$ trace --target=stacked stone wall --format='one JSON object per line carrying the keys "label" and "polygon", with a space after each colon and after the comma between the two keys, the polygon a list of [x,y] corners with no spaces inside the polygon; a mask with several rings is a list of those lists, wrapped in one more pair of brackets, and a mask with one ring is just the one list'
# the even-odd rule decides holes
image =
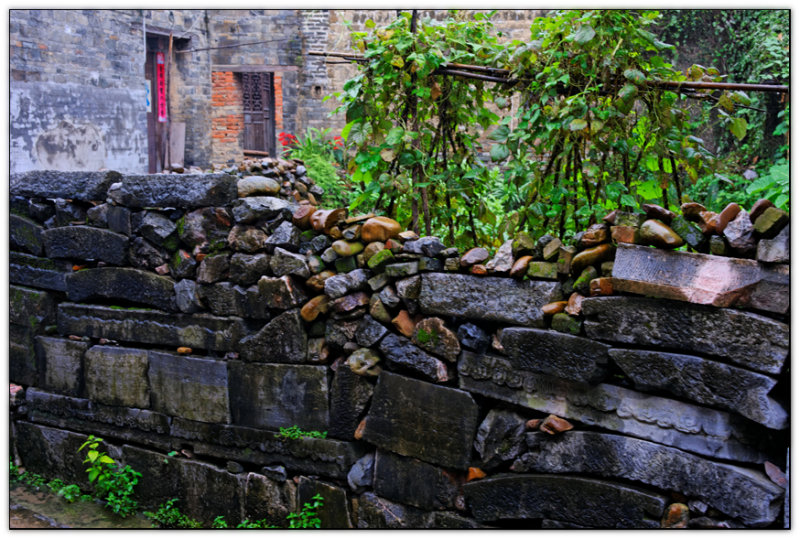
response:
{"label": "stacked stone wall", "polygon": [[[251,163],[241,175],[121,175],[115,172],[85,173],[34,172],[11,175],[10,259],[11,456],[30,470],[88,486],[77,449],[89,433],[105,438],[110,455],[144,474],[135,492],[146,509],[177,497],[181,510],[209,525],[217,514],[232,522],[265,518],[276,526],[317,492],[323,495],[322,526],[341,528],[528,528],[781,527],[788,525],[787,462],[789,415],[788,227],[774,211],[759,209],[773,225],[755,217],[752,259],[668,250],[642,245],[643,215],[618,213],[567,243],[548,235],[535,241],[522,235],[502,246],[493,258],[480,248],[462,254],[433,237],[419,238],[389,219],[318,208],[320,192],[297,162],[268,159]],[[280,436],[280,429],[295,425],[306,431],[326,431],[326,438]],[[722,237],[732,254],[736,225]],[[671,226],[688,235],[674,215]]]}

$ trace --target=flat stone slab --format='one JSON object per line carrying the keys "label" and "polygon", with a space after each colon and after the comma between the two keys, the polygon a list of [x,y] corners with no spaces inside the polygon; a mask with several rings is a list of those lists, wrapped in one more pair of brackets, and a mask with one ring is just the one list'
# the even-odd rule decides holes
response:
{"label": "flat stone slab", "polygon": [[55,299],[52,293],[20,286],[10,285],[9,290],[9,322],[25,326],[31,329],[37,329],[43,324],[52,324],[55,320]]}
{"label": "flat stone slab", "polygon": [[70,300],[79,302],[92,298],[118,299],[132,302],[169,311],[177,311],[174,287],[175,283],[172,279],[160,276],[152,272],[130,268],[104,267],[83,270],[66,275],[67,295]]}
{"label": "flat stone slab", "polygon": [[74,334],[122,341],[161,345],[169,347],[187,346],[196,349],[223,351],[235,350],[239,341],[246,331],[242,319],[231,317],[218,317],[205,314],[185,315],[146,309],[118,309],[69,303],[62,303],[58,306],[57,323],[59,332],[64,335]]}
{"label": "flat stone slab", "polygon": [[117,204],[131,208],[160,207],[185,208],[195,208],[207,206],[225,206],[235,201],[238,197],[236,176],[221,174],[187,174],[178,176],[161,174],[145,175],[126,175],[108,189],[108,196]]}
{"label": "flat stone slab", "polygon": [[785,490],[774,484],[765,474],[741,467],[715,462],[682,451],[639,439],[605,433],[572,431],[555,437],[542,433],[532,433],[528,435],[529,452],[525,453],[514,463],[512,470],[519,472],[531,471],[552,474],[589,474],[635,481],[666,491],[678,492],[691,498],[698,498],[727,515],[740,519],[748,526],[766,526],[777,518]]}
{"label": "flat stone slab", "polygon": [[111,230],[80,225],[54,228],[43,231],[42,238],[47,256],[51,258],[58,258],[88,260],[99,260],[121,266],[127,259],[128,238]]}
{"label": "flat stone slab", "polygon": [[36,340],[37,355],[42,371],[41,388],[67,395],[80,396],[83,382],[83,359],[85,352],[89,349],[89,344],[84,342],[52,337],[38,336]]}
{"label": "flat stone slab", "polygon": [[457,469],[466,470],[470,464],[472,445],[478,421],[478,407],[470,395],[463,391],[416,380],[384,371],[380,375],[374,392],[371,406],[367,415],[363,438],[367,442],[401,455],[415,457],[427,462]]}
{"label": "flat stone slab", "polygon": [[426,273],[421,276],[421,288],[419,298],[420,307],[423,313],[501,322],[524,326],[543,327],[543,316],[540,308],[548,303],[562,299],[558,282],[520,281],[509,278],[440,273]]}
{"label": "flat stone slab", "polygon": [[644,391],[665,390],[678,397],[682,397],[699,403],[737,413],[772,429],[783,429],[788,427],[788,412],[768,394],[778,382],[773,378],[719,362],[688,355],[638,350],[612,349],[609,354],[613,360],[636,385],[637,389]]}
{"label": "flat stone slab", "polygon": [[9,252],[9,279],[11,283],[57,291],[66,291],[66,276],[71,270],[71,264],[63,260],[59,261],[42,258],[27,254],[15,252]]}
{"label": "flat stone slab", "polygon": [[379,496],[425,510],[454,509],[459,491],[460,482],[443,469],[416,459],[397,455],[390,452],[377,451],[375,462],[373,490]]}
{"label": "flat stone slab", "polygon": [[307,356],[308,340],[298,308],[285,312],[274,318],[255,334],[247,336],[240,341],[239,346],[244,361],[267,363],[303,363]]}
{"label": "flat stone slab", "polygon": [[598,297],[583,299],[582,310],[585,316],[584,327],[588,337],[600,340],[672,349],[682,352],[702,353],[727,359],[746,368],[770,374],[779,374],[788,356],[790,329],[788,325],[761,315],[735,310],[692,305],[682,302],[645,298],[623,297]]}
{"label": "flat stone slab", "polygon": [[765,265],[752,260],[740,259],[695,253],[661,250],[630,244],[620,244],[617,249],[612,275],[614,291],[618,291],[720,307],[740,307],[784,314],[788,312],[790,302],[788,265]]}
{"label": "flat stone slab", "polygon": [[265,430],[258,428],[220,424],[211,424],[176,418],[171,423],[171,436],[191,443],[195,453],[222,459],[228,459],[264,466],[278,463],[301,473],[312,474],[339,479],[345,479],[350,469],[364,454],[363,444],[330,439],[310,438],[305,437],[293,440],[286,440],[280,437],[278,429]]}
{"label": "flat stone slab", "polygon": [[226,363],[222,361],[170,354],[151,350],[148,355],[149,365],[147,376],[151,391],[152,409],[165,414],[208,423],[228,423],[230,419],[227,385],[228,380]]}
{"label": "flat stone slab", "polygon": [[409,339],[390,333],[384,337],[380,343],[379,348],[389,366],[393,368],[397,368],[412,372],[416,375],[420,376],[431,382],[446,382],[448,378],[447,366],[440,360],[413,344]]}
{"label": "flat stone slab", "polygon": [[555,331],[526,328],[504,328],[501,333],[501,342],[504,352],[511,359],[511,363],[519,368],[547,374],[580,382],[594,383],[603,379],[607,373],[608,352],[609,346],[589,339],[569,335]]}
{"label": "flat stone slab", "polygon": [[84,374],[86,385],[86,393],[90,400],[110,405],[138,408],[150,408],[150,395],[147,378],[148,360],[148,351],[130,348],[107,346],[94,346],[85,353]]}
{"label": "flat stone slab", "polygon": [[303,430],[327,431],[329,420],[329,403],[327,372],[327,366],[245,363],[232,360],[229,364],[228,380],[232,420],[234,424],[259,428],[276,428],[297,425]]}
{"label": "flat stone slab", "polygon": [[101,172],[89,172],[81,171],[77,172],[46,170],[39,170],[20,173],[14,173],[10,175],[10,194],[28,197],[46,196],[53,198],[59,198],[86,201],[105,201],[108,188],[112,183],[120,181],[122,177],[119,173],[113,171]]}
{"label": "flat stone slab", "polygon": [[9,233],[10,245],[12,249],[21,249],[39,257],[43,253],[44,247],[42,240],[42,233],[44,230],[38,223],[28,218],[13,214],[9,214]]}
{"label": "flat stone slab", "polygon": [[745,462],[762,462],[767,458],[759,446],[763,435],[752,427],[751,423],[730,414],[607,384],[590,385],[541,374],[521,371],[504,358],[490,355],[481,356],[465,351],[461,356],[458,366],[460,388],[475,393],[574,421],[634,436],[708,456]]}
{"label": "flat stone slab", "polygon": [[463,488],[467,504],[476,519],[483,522],[491,522],[503,519],[551,519],[568,521],[594,528],[659,528],[661,517],[667,505],[667,498],[648,491],[616,483],[593,479],[542,474],[501,474],[493,477],[467,483]]}

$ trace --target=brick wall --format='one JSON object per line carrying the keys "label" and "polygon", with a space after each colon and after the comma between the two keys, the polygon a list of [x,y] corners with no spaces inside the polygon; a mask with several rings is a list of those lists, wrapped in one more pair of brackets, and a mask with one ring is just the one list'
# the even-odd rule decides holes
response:
{"label": "brick wall", "polygon": [[212,141],[211,150],[211,161],[215,163],[223,163],[234,162],[242,156],[243,131],[244,127],[242,111],[242,98],[240,78],[234,72],[212,72],[211,125],[211,135]]}

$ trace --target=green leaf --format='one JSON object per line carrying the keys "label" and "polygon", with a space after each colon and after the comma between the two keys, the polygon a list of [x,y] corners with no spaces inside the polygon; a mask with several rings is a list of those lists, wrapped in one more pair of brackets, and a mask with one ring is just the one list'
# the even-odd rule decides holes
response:
{"label": "green leaf", "polygon": [[366,28],[374,28],[375,26],[375,22],[370,19],[367,19],[364,24]]}
{"label": "green leaf", "polygon": [[508,148],[505,144],[493,144],[490,151],[490,156],[492,160],[496,162],[501,161],[505,159],[509,156],[510,152]]}
{"label": "green leaf", "polygon": [[589,25],[582,25],[573,36],[575,42],[581,45],[586,44],[594,38],[596,34],[595,30]]}
{"label": "green leaf", "polygon": [[749,97],[745,92],[741,91],[736,91],[731,94],[731,99],[736,103],[746,105],[750,105],[751,101]]}
{"label": "green leaf", "polygon": [[623,72],[623,74],[626,79],[639,84],[643,83],[645,80],[645,75],[640,71],[636,69],[628,69]]}
{"label": "green leaf", "polygon": [[775,184],[774,178],[770,175],[765,175],[767,176],[762,176],[753,181],[750,185],[747,186],[746,191],[749,195],[755,193],[762,191],[771,187]]}
{"label": "green leaf", "polygon": [[497,142],[505,142],[507,139],[510,132],[509,127],[505,125],[501,125],[494,131],[489,136],[490,139]]}
{"label": "green leaf", "polygon": [[347,123],[341,132],[342,139],[346,142],[348,140],[348,136],[355,122],[355,120]]}
{"label": "green leaf", "polygon": [[580,118],[576,118],[571,121],[569,125],[569,131],[578,131],[582,130],[586,128],[588,124],[584,119]]}
{"label": "green leaf", "polygon": [[747,122],[744,118],[738,117],[732,119],[729,125],[729,129],[734,136],[740,141],[744,138],[747,132]]}
{"label": "green leaf", "polygon": [[101,455],[99,459],[100,463],[110,464],[114,464],[115,462],[112,458],[106,455]]}
{"label": "green leaf", "polygon": [[393,127],[389,132],[386,137],[386,143],[392,145],[397,144],[402,141],[405,132],[402,127]]}

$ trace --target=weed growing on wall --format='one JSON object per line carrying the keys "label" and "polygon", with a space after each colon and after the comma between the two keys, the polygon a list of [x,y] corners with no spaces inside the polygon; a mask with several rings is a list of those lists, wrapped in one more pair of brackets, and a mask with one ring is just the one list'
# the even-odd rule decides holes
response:
{"label": "weed growing on wall", "polygon": [[87,448],[86,457],[83,462],[90,465],[86,470],[90,483],[95,483],[95,492],[98,498],[106,502],[106,506],[110,508],[113,512],[123,517],[133,514],[138,508],[138,502],[133,499],[133,489],[142,475],[127,465],[123,467],[117,463],[104,452],[97,450],[103,439],[90,435],[77,451],[81,452]]}
{"label": "weed growing on wall", "polygon": [[279,433],[274,435],[276,438],[287,439],[297,439],[305,437],[312,438],[318,438],[323,439],[327,437],[327,431],[305,431],[301,429],[296,425],[287,428],[281,427],[279,429]]}

